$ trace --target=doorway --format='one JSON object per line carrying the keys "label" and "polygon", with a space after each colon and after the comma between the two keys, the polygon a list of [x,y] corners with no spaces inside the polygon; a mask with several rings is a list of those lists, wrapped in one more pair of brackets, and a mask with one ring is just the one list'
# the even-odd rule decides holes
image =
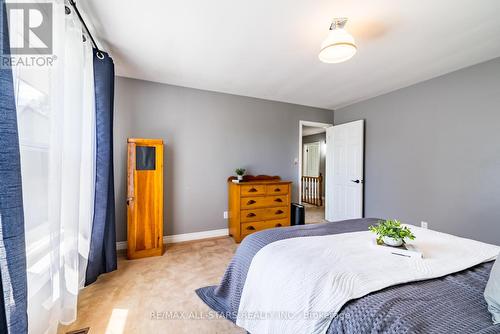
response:
{"label": "doorway", "polygon": [[305,208],[305,223],[309,224],[325,222],[325,197],[326,157],[327,152],[326,135],[326,129],[333,126],[332,124],[304,121],[300,121],[300,137],[299,142],[300,146],[299,157],[299,198],[300,202]]}
{"label": "doorway", "polygon": [[305,223],[309,224],[358,218],[363,218],[364,162],[364,121],[360,120],[334,126],[330,124],[305,121],[300,121],[299,142],[300,146],[299,155],[299,201],[305,208]]}

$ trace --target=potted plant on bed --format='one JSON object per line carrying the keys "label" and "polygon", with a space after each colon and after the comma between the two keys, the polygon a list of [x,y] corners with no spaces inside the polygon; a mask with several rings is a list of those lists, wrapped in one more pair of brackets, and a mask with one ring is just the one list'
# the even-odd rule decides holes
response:
{"label": "potted plant on bed", "polygon": [[246,170],[243,168],[237,168],[235,171],[235,172],[237,175],[237,177],[238,181],[242,181]]}
{"label": "potted plant on bed", "polygon": [[404,244],[406,239],[414,240],[415,236],[408,227],[401,225],[400,221],[396,220],[382,220],[375,226],[370,226],[369,230],[377,234],[377,244],[385,244],[389,246],[398,247]]}

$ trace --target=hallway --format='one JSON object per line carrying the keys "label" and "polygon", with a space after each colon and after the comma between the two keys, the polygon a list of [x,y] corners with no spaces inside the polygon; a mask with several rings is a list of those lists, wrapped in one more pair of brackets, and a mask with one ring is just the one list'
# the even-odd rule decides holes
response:
{"label": "hallway", "polygon": [[324,218],[325,218],[325,207],[323,206],[320,207],[305,203],[303,203],[303,204],[305,208],[305,223],[308,224],[327,222]]}

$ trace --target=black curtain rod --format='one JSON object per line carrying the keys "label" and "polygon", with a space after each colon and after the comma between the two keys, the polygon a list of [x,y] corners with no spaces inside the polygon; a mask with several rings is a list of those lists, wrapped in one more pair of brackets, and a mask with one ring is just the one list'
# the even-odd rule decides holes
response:
{"label": "black curtain rod", "polygon": [[102,56],[102,51],[100,50],[91,33],[81,15],[76,5],[76,2],[73,0],[69,0],[69,2],[75,10],[79,19],[83,25],[89,36],[90,37],[93,44],[99,55],[99,52]]}

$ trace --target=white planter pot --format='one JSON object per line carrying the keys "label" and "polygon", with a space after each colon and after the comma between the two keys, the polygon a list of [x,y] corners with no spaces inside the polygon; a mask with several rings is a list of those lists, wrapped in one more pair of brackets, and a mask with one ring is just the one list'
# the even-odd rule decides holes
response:
{"label": "white planter pot", "polygon": [[383,237],[382,239],[385,244],[389,246],[397,247],[402,245],[403,244],[403,240],[401,239],[396,239],[389,237]]}
{"label": "white planter pot", "polygon": [[237,179],[240,181],[244,180],[243,179],[243,175],[237,175]]}

